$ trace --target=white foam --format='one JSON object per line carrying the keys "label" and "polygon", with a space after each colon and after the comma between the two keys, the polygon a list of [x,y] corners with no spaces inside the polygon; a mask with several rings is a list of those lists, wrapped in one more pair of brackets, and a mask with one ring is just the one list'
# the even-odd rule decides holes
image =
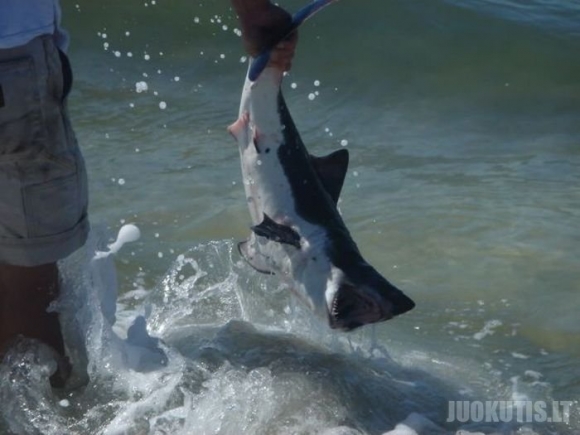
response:
{"label": "white foam", "polygon": [[519,359],[526,359],[530,358],[529,356],[521,353],[515,352],[511,352],[512,357]]}
{"label": "white foam", "polygon": [[444,430],[438,426],[426,417],[417,413],[410,413],[405,420],[396,425],[394,429],[383,434],[384,435],[419,435],[429,433],[440,433]]}
{"label": "white foam", "polygon": [[394,429],[390,431],[383,434],[384,435],[419,435],[418,432],[417,432],[405,424],[401,423],[400,423],[396,425]]}
{"label": "white foam", "polygon": [[140,238],[140,231],[138,227],[132,224],[126,224],[121,227],[119,231],[116,239],[113,243],[108,246],[109,250],[104,252],[100,251],[97,251],[94,258],[98,259],[106,257],[112,254],[116,254],[121,248],[124,244],[136,241]]}
{"label": "white foam", "polygon": [[473,335],[473,338],[477,340],[481,340],[487,336],[492,335],[495,333],[494,329],[497,328],[503,324],[500,320],[495,319],[489,321],[485,323],[483,329]]}

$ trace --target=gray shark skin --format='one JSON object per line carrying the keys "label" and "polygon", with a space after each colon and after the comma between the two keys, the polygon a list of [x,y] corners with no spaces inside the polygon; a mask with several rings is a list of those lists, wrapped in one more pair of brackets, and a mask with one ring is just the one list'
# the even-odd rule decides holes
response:
{"label": "gray shark skin", "polygon": [[246,197],[253,225],[248,240],[238,245],[240,253],[253,268],[261,272],[279,276],[312,311],[328,321],[330,328],[348,331],[364,325],[387,320],[412,309],[415,303],[389,282],[364,260],[337,210],[337,202],[347,172],[348,150],[342,149],[322,158],[311,156],[306,150],[281,93],[282,71],[268,66],[253,82],[249,78],[251,64],[243,89],[238,119],[228,129],[239,144],[242,173]]}

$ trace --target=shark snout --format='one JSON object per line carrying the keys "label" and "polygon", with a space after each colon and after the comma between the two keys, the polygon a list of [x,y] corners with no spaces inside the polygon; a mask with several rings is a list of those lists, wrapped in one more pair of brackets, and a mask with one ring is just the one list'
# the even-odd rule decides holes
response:
{"label": "shark snout", "polygon": [[340,284],[329,308],[329,320],[331,328],[349,331],[364,325],[384,321],[410,310],[415,306],[414,302],[387,281],[383,279],[377,286],[361,285],[356,285],[350,282],[344,282]]}

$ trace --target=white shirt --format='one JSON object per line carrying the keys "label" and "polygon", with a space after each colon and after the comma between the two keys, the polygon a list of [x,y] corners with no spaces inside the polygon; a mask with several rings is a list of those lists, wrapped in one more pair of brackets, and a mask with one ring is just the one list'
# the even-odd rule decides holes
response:
{"label": "white shirt", "polygon": [[59,0],[0,0],[0,49],[16,47],[27,43],[31,40],[38,36],[48,34],[54,36],[56,44],[63,50],[68,49],[68,35],[60,27],[61,12]]}

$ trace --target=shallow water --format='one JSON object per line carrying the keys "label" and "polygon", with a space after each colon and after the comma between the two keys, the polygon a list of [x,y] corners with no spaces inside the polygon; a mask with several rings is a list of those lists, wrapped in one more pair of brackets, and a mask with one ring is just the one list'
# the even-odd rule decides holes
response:
{"label": "shallow water", "polygon": [[[4,429],[24,433],[327,434],[454,433],[458,430],[507,433],[572,434],[580,429],[580,264],[580,59],[580,12],[575,1],[396,1],[338,2],[304,25],[293,69],[284,85],[285,98],[308,149],[320,156],[346,144],[352,156],[340,205],[345,221],[366,258],[417,302],[417,309],[392,321],[348,335],[329,331],[272,279],[257,275],[240,262],[233,243],[248,236],[249,216],[243,196],[236,145],[224,128],[236,118],[245,67],[235,19],[226,1],[63,1],[66,28],[70,30],[75,83],[69,106],[89,170],[93,232],[89,246],[61,265],[68,293],[61,306],[75,362],[88,362],[89,385],[67,392],[51,392],[45,379],[52,358],[32,343],[14,354],[27,356],[19,369],[0,373],[16,382],[3,382],[0,392]],[[510,400],[573,401],[569,423],[446,422],[449,400]],[[137,224],[142,236],[110,256],[95,259],[125,223]],[[282,4],[295,11],[302,3],[292,0]]]}

